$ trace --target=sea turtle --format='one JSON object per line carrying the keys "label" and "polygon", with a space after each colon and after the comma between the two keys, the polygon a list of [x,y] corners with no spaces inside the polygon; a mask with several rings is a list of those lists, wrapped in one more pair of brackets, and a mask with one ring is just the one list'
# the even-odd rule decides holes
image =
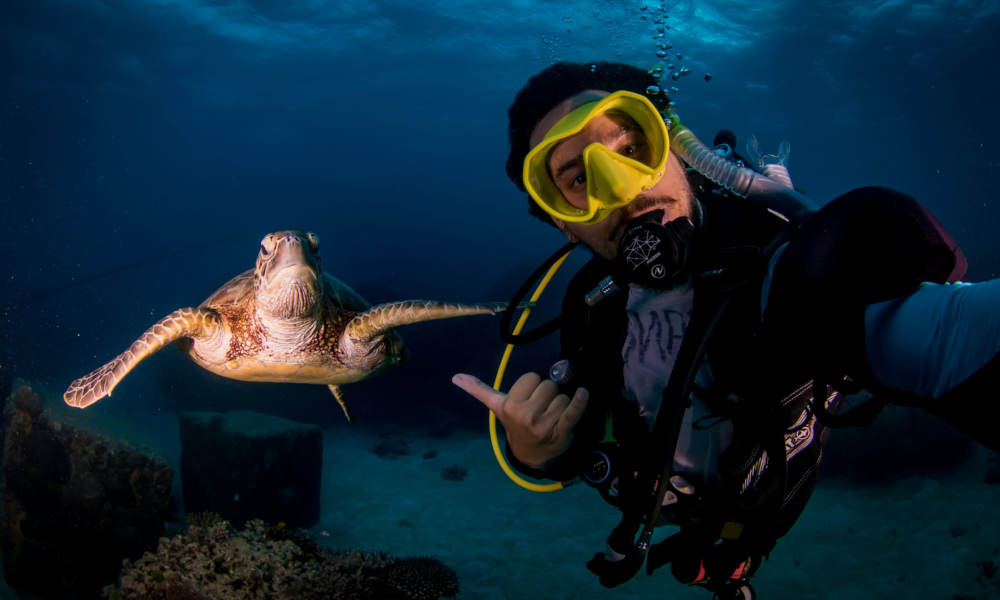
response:
{"label": "sea turtle", "polygon": [[459,304],[419,300],[392,302],[372,307],[349,286],[321,269],[318,237],[310,232],[286,229],[263,237],[255,268],[235,276],[196,308],[178,308],[148,329],[128,349],[97,370],[72,382],[64,395],[65,403],[82,409],[111,394],[112,390],[139,362],[175,340],[197,365],[219,375],[237,380],[326,384],[351,420],[339,385],[364,380],[405,359],[407,350],[393,327],[424,321],[477,314],[495,314],[505,309],[505,303]]}

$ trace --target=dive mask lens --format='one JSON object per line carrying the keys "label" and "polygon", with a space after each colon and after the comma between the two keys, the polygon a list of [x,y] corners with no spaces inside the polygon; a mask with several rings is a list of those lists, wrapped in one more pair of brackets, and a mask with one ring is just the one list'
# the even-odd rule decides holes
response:
{"label": "dive mask lens", "polygon": [[[544,139],[528,153],[524,161],[523,176],[526,189],[536,203],[550,215],[567,222],[594,223],[602,221],[612,211],[631,202],[636,196],[655,185],[663,175],[669,152],[669,139],[663,119],[653,104],[644,96],[626,91],[618,91],[598,101],[581,105],[557,122],[547,133]],[[616,113],[626,116],[637,126],[645,144],[643,161],[632,159],[599,143],[592,143],[584,149],[582,157],[587,183],[585,208],[568,201],[553,179],[549,165],[550,158],[557,145],[582,131],[596,116]]]}

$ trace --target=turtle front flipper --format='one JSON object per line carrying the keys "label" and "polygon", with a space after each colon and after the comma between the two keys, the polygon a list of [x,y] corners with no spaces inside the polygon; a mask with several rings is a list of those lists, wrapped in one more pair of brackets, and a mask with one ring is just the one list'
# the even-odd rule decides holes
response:
{"label": "turtle front flipper", "polygon": [[215,311],[199,308],[183,308],[174,311],[152,326],[125,351],[100,368],[72,382],[64,395],[64,400],[68,405],[80,408],[84,408],[111,394],[116,385],[142,360],[178,339],[186,337],[198,338],[208,336],[217,331],[221,324],[221,319]]}
{"label": "turtle front flipper", "polygon": [[355,316],[347,325],[342,338],[342,344],[363,345],[376,336],[396,327],[426,321],[473,315],[496,314],[505,310],[507,303],[456,304],[424,300],[408,300],[377,305]]}

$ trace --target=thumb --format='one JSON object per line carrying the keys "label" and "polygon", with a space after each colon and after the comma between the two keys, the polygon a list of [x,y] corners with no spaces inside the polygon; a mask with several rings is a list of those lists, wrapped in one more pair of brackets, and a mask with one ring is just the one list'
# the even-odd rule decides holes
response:
{"label": "thumb", "polygon": [[497,414],[505,401],[506,395],[494,389],[476,377],[468,374],[460,373],[452,377],[452,383],[477,399],[493,412]]}

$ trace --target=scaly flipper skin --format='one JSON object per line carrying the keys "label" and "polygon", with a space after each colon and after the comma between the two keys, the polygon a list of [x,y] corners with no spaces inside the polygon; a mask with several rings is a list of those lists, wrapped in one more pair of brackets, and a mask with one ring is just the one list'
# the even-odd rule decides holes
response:
{"label": "scaly flipper skin", "polygon": [[186,337],[197,338],[209,336],[221,326],[221,319],[215,311],[198,308],[183,308],[174,311],[152,326],[125,351],[100,368],[72,382],[64,395],[64,400],[68,405],[80,408],[86,408],[104,397],[109,396],[118,383],[142,360],[178,339]]}
{"label": "scaly flipper skin", "polygon": [[338,385],[328,384],[328,388],[340,405],[348,423],[353,423],[352,419],[342,391]]}
{"label": "scaly flipper skin", "polygon": [[348,324],[342,337],[341,344],[350,346],[359,345],[388,330],[400,326],[426,321],[472,315],[495,314],[505,311],[506,303],[460,304],[421,300],[408,300],[377,305],[354,317]]}

